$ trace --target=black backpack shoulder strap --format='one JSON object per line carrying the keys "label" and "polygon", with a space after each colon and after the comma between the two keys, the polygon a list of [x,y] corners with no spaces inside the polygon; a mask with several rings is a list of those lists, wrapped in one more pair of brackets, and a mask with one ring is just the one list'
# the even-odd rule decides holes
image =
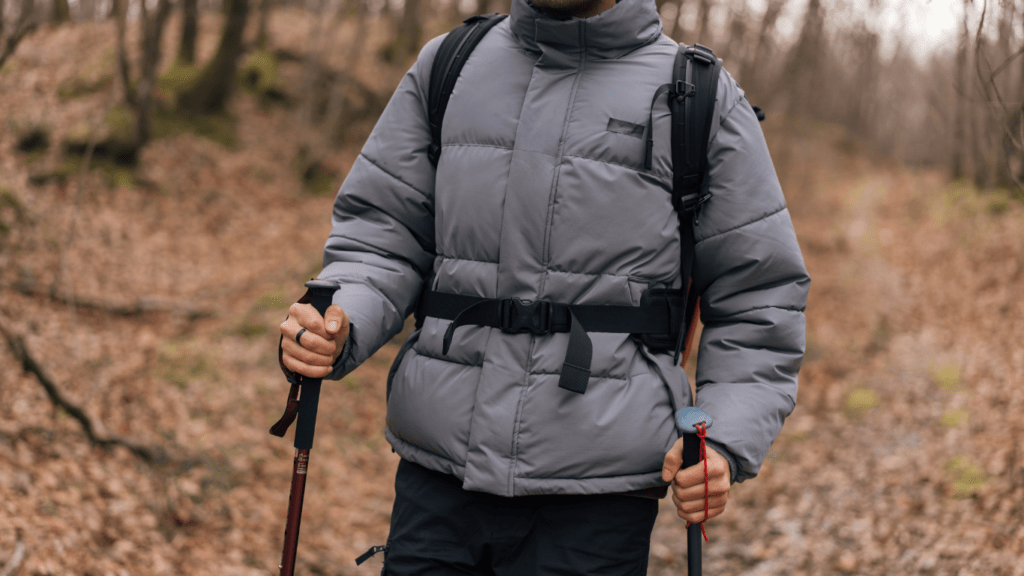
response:
{"label": "black backpack shoulder strap", "polygon": [[681,46],[676,57],[673,82],[675,98],[669,99],[672,116],[673,203],[679,213],[694,213],[706,191],[707,151],[717,95],[717,88],[722,64],[709,49],[699,45],[691,47]]}
{"label": "black backpack shoulder strap", "polygon": [[475,47],[489,30],[507,17],[507,15],[490,14],[470,17],[461,25],[452,30],[441,43],[432,65],[429,87],[429,103],[428,110],[432,141],[429,150],[429,158],[436,167],[441,151],[441,127],[449,99],[462,68]]}
{"label": "black backpack shoulder strap", "polygon": [[[431,134],[431,143],[427,153],[432,164],[436,167],[441,153],[441,129],[448,102],[463,67],[473,50],[488,31],[508,16],[500,14],[490,14],[470,17],[448,34],[439,47],[432,64],[428,92],[428,117]],[[420,296],[414,314],[417,329],[421,328],[425,318],[422,307],[424,299],[423,295],[431,289],[433,273],[422,286]]]}
{"label": "black backpack shoulder strap", "polygon": [[698,294],[691,289],[695,240],[693,228],[699,221],[700,206],[710,197],[707,176],[707,152],[717,96],[717,89],[722,63],[709,48],[698,45],[691,47],[680,45],[675,61],[673,83],[670,93],[670,109],[672,114],[673,204],[679,216],[681,247],[681,274],[686,305],[684,316],[687,326],[679,331],[675,348],[675,361],[679,363],[681,351],[685,348],[689,352],[690,342],[696,322]]}

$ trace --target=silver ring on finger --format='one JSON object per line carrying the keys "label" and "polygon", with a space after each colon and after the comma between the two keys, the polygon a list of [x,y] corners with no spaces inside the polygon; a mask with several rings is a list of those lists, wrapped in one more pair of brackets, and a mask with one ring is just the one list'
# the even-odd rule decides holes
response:
{"label": "silver ring on finger", "polygon": [[297,333],[295,337],[295,341],[301,346],[301,342],[300,340],[302,335],[306,332],[306,328],[301,328]]}

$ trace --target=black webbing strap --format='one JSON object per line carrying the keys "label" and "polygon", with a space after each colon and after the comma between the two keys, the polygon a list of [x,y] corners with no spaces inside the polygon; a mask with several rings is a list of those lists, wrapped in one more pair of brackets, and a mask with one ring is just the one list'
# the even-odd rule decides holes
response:
{"label": "black webbing strap", "polygon": [[679,216],[681,260],[680,269],[686,305],[684,320],[692,325],[680,330],[674,348],[674,362],[679,363],[683,347],[694,322],[698,294],[690,290],[695,242],[693,227],[699,223],[700,206],[711,197],[707,184],[707,151],[715,106],[718,82],[722,65],[710,49],[699,45],[691,47],[680,44],[674,64],[673,83],[660,86],[654,94],[646,133],[645,168],[651,170],[653,165],[653,106],[661,96],[667,93],[672,122],[672,135],[673,182],[672,203]]}
{"label": "black webbing strap", "polygon": [[419,311],[420,315],[452,321],[444,334],[442,353],[447,355],[456,329],[467,324],[497,328],[509,333],[530,333],[538,335],[569,332],[570,336],[559,382],[559,387],[582,394],[586,391],[592,357],[592,343],[587,332],[642,333],[669,334],[673,323],[681,317],[682,310],[672,310],[667,303],[643,306],[568,305],[541,300],[532,301],[515,298],[503,299],[491,299],[429,291],[423,295]]}
{"label": "black webbing strap", "polygon": [[[282,416],[270,429],[271,434],[279,437],[283,437],[298,415],[299,405],[299,397],[300,385],[302,376],[287,369],[283,363],[283,334],[279,339],[279,365],[287,380],[290,384],[290,390],[285,410]],[[307,287],[307,291],[296,302],[302,304],[312,303],[313,299],[312,290]]]}
{"label": "black webbing strap", "polygon": [[428,153],[430,161],[436,166],[441,153],[441,128],[447,106],[455,84],[466,61],[473,50],[487,32],[507,17],[507,15],[491,14],[470,17],[461,25],[452,30],[441,43],[432,65],[428,97],[428,113],[432,139]]}
{"label": "black webbing strap", "polygon": [[707,152],[721,63],[708,48],[698,45],[690,47],[680,45],[675,64],[674,89],[675,98],[670,99],[673,122],[672,136],[673,144],[673,201],[680,212],[691,209],[698,198],[691,196],[702,192],[707,166]]}
{"label": "black webbing strap", "polygon": [[[673,203],[680,220],[681,262],[680,272],[687,295],[687,310],[684,318],[692,324],[695,313],[696,295],[691,291],[695,239],[693,227],[698,224],[700,207],[710,196],[707,184],[707,151],[712,124],[718,84],[722,64],[708,48],[698,45],[691,47],[680,45],[675,62],[673,98],[669,99],[672,113]],[[680,330],[674,353],[674,362],[679,362],[687,330]]]}

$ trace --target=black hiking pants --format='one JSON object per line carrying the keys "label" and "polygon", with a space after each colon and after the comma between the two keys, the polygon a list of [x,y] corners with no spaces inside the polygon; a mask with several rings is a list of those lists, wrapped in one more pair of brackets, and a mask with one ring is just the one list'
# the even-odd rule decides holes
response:
{"label": "black hiking pants", "polygon": [[384,554],[384,573],[388,576],[443,576],[456,575],[521,576],[639,576],[646,575],[651,534],[658,511],[658,500],[620,495],[550,495],[509,498],[463,490],[458,478],[401,460],[396,477],[396,495],[387,547]]}

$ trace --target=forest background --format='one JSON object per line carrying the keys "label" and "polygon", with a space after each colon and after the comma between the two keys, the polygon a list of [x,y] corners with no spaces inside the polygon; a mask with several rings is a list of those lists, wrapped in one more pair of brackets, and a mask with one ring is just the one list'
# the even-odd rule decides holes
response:
{"label": "forest background", "polygon": [[[333,196],[395,86],[423,43],[472,14],[508,10],[508,0],[0,0],[0,575],[277,574],[291,470],[291,441],[266,434],[284,404],[287,387],[276,364],[278,325],[320,263]],[[728,512],[709,524],[704,567],[711,574],[1024,575],[1024,345],[1024,191],[1024,1],[953,0],[947,34],[917,34],[939,2],[807,0],[657,0],[667,34],[678,41],[710,45],[769,119],[763,124],[813,282],[807,313],[808,339],[798,402],[757,479],[734,486]],[[307,493],[297,573],[341,575],[379,573],[380,558],[356,568],[354,556],[386,541],[397,458],[384,440],[384,376],[409,327],[349,377],[325,386]],[[684,525],[664,500],[651,548],[651,575],[685,571]]]}

